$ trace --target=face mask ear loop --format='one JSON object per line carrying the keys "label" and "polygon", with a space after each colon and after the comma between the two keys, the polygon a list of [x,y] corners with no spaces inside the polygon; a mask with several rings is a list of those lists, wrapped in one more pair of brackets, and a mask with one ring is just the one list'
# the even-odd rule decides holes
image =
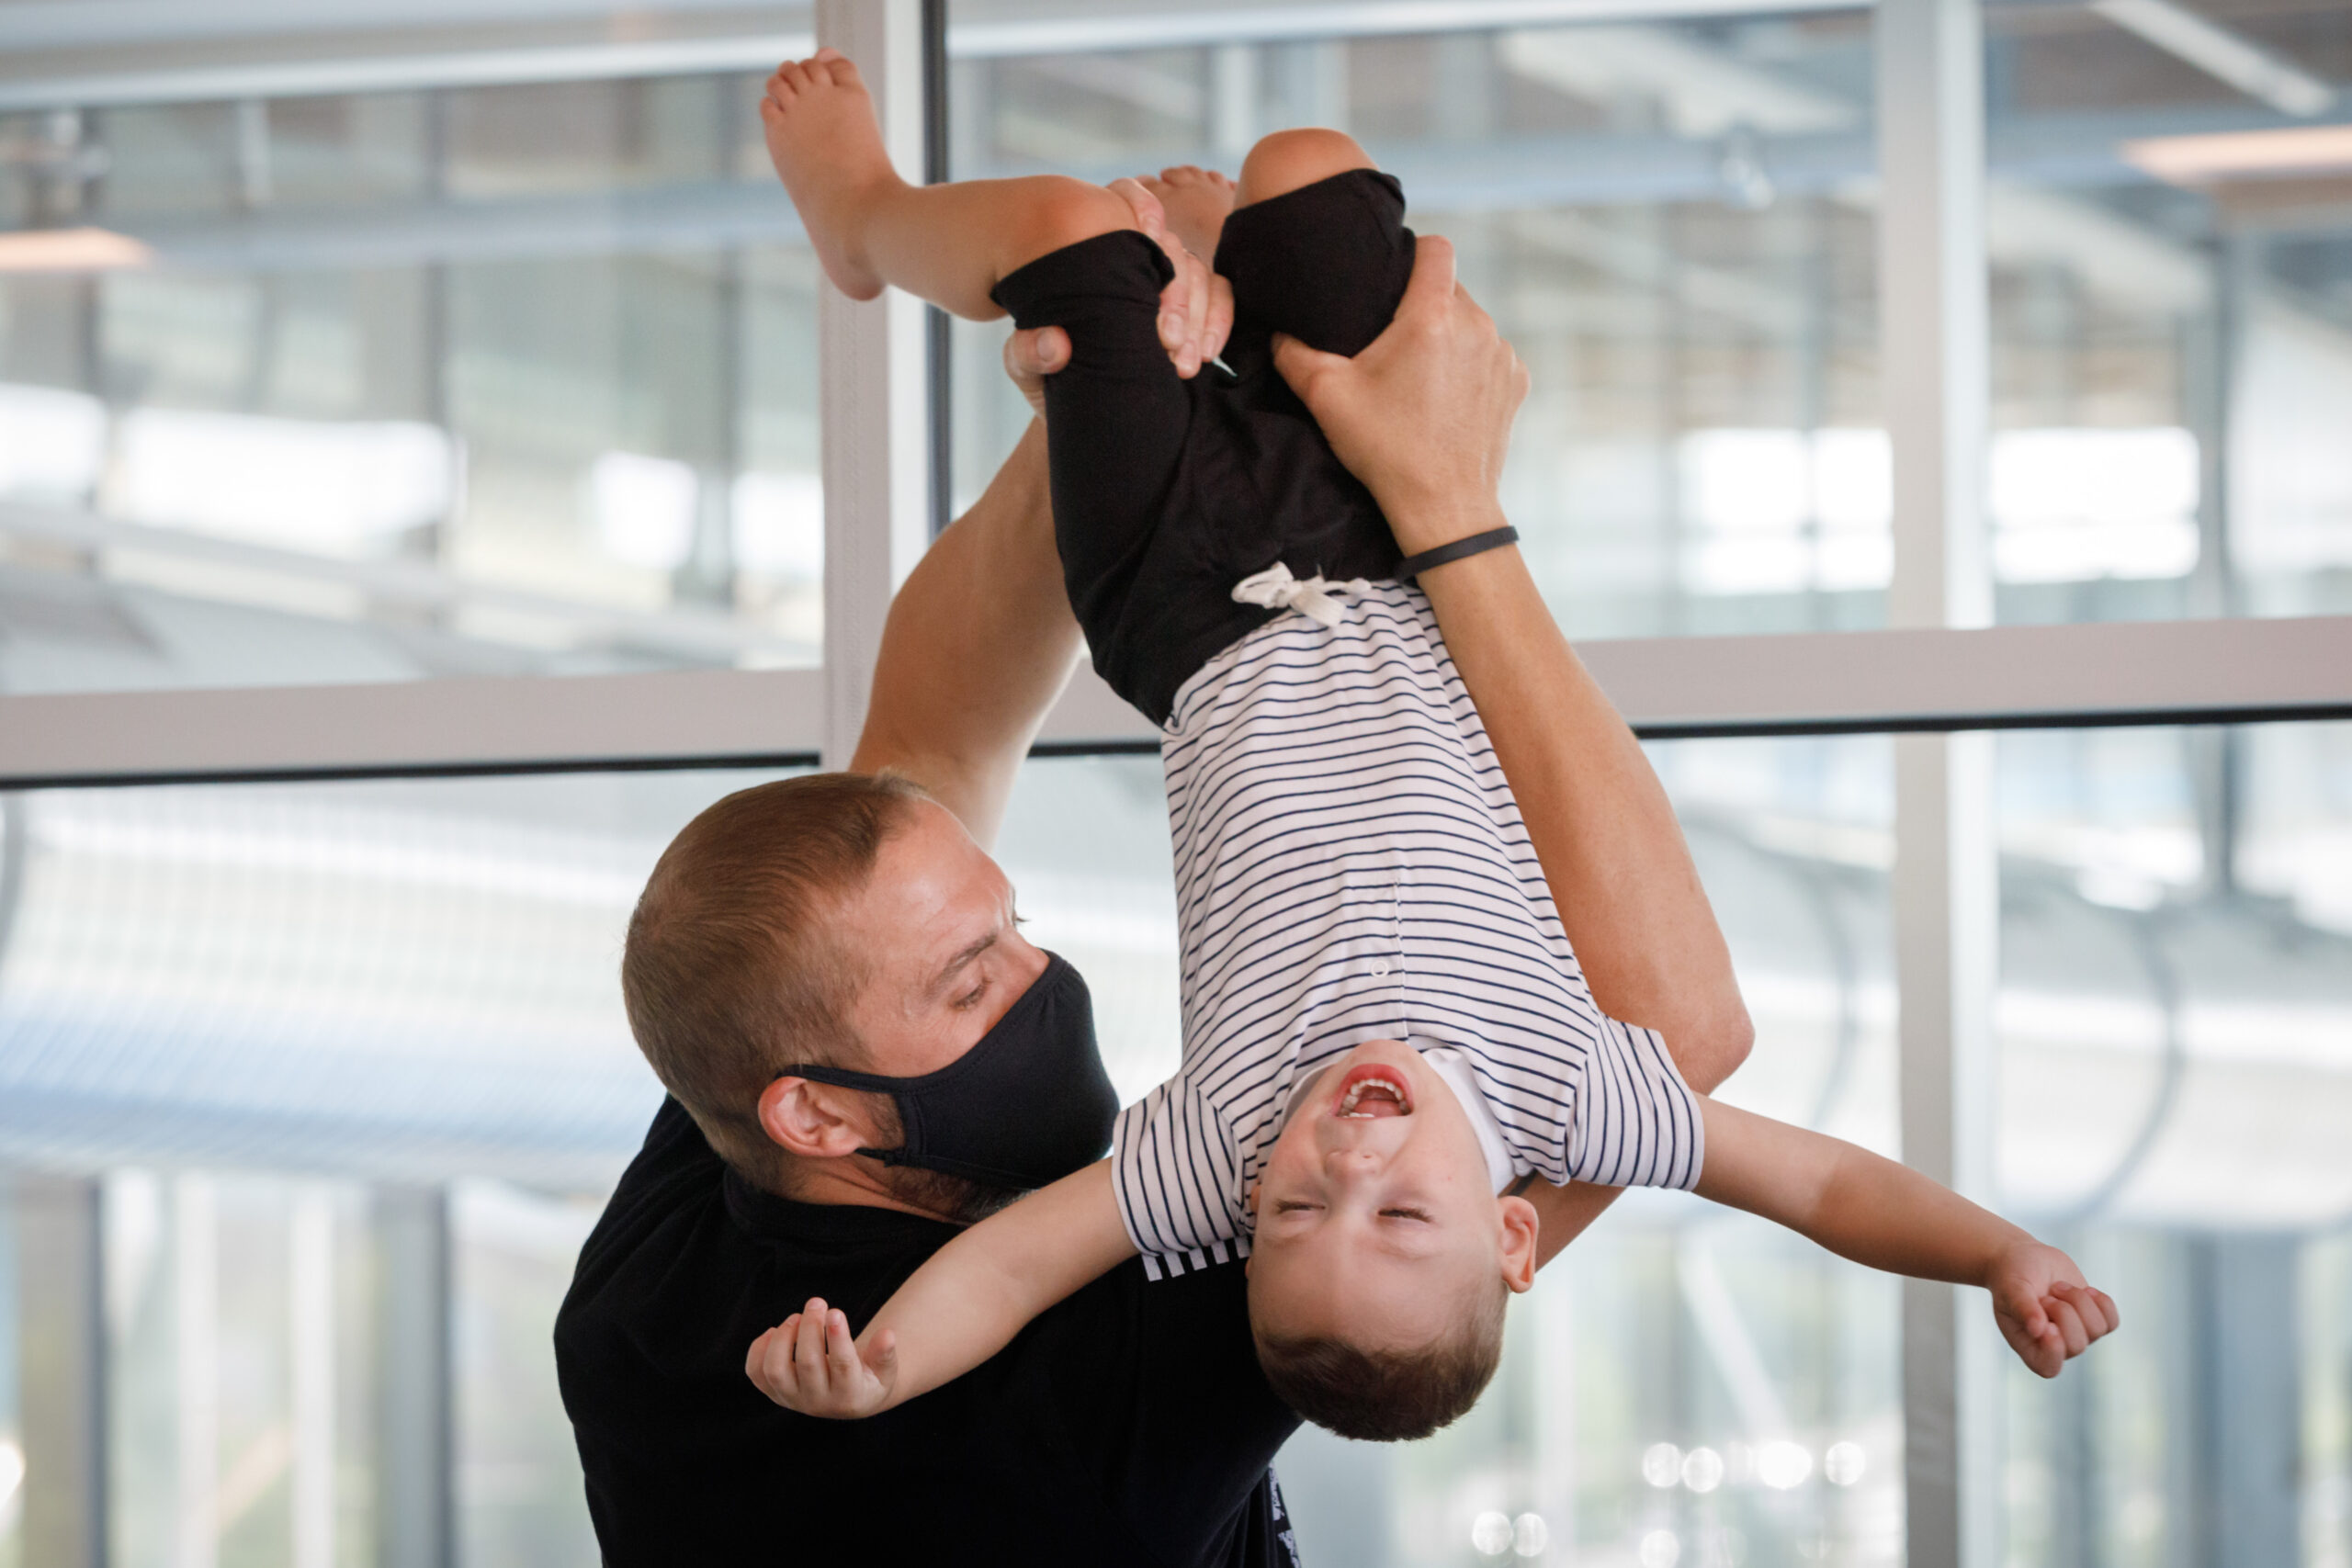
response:
{"label": "face mask ear loop", "polygon": [[[860,1092],[889,1095],[898,1111],[903,1131],[916,1116],[907,1099],[891,1087],[901,1080],[814,1064],[799,1064],[787,1066],[772,1082],[792,1077]],[[859,1146],[854,1153],[876,1159],[890,1168],[909,1164],[904,1145],[897,1150],[883,1150]]]}

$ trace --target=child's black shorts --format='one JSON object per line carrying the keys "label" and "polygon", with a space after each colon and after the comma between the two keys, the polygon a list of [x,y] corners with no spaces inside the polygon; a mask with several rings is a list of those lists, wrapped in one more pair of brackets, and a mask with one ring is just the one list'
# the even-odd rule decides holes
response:
{"label": "child's black shorts", "polygon": [[1280,561],[1299,577],[1391,579],[1401,557],[1371,494],[1343,468],[1271,361],[1270,336],[1278,330],[1330,353],[1357,354],[1388,325],[1411,274],[1415,249],[1397,181],[1375,171],[1353,171],[1234,211],[1225,226],[1214,265],[1233,285],[1237,324],[1224,356],[1234,377],[1208,366],[1191,381],[1179,378],[1157,333],[1159,295],[1174,270],[1156,243],[1136,231],[1105,234],[1047,254],[1002,279],[993,294],[1020,327],[1061,326],[1072,340],[1070,366],[1046,380],[1052,501],[1068,592],[1102,678],[1157,724],[1166,724],[1178,689],[1216,653],[1281,612],[1233,601],[1234,585]]}

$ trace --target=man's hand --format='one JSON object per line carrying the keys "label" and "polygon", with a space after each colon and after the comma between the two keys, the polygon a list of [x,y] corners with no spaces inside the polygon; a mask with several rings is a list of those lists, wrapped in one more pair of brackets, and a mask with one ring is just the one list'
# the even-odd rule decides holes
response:
{"label": "man's hand", "polygon": [[[1181,378],[1190,378],[1221,352],[1232,328],[1233,304],[1229,283],[1170,233],[1159,200],[1135,179],[1120,179],[1108,187],[1128,203],[1142,231],[1160,246],[1175,267],[1175,276],[1161,295],[1159,333]],[[1067,366],[1071,345],[1061,328],[1049,326],[1013,333],[1004,346],[1005,369],[1039,415],[1044,413],[1043,378]]]}
{"label": "man's hand", "polygon": [[888,1407],[897,1371],[895,1335],[884,1330],[869,1351],[856,1345],[850,1333],[844,1314],[812,1297],[804,1309],[754,1340],[747,1358],[746,1374],[773,1402],[801,1414],[828,1418],[862,1418]]}
{"label": "man's hand", "polygon": [[1275,366],[1314,415],[1341,462],[1370,490],[1395,528],[1400,548],[1410,555],[1502,525],[1498,484],[1514,417],[1528,390],[1528,372],[1488,317],[1455,282],[1453,247],[1442,237],[1420,237],[1413,276],[1390,327],[1354,358],[1323,353],[1280,333],[1275,340]]}
{"label": "man's hand", "polygon": [[2029,1241],[2002,1253],[1984,1281],[1992,1293],[1997,1326],[2012,1348],[2030,1370],[2044,1379],[2056,1377],[2065,1363],[2120,1325],[2120,1314],[2107,1294],[2088,1286],[2076,1266],[2062,1250]]}

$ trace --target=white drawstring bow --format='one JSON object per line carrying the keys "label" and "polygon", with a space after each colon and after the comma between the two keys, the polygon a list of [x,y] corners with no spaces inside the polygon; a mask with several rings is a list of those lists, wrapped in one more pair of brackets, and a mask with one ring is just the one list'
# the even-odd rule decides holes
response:
{"label": "white drawstring bow", "polygon": [[1327,629],[1335,629],[1345,617],[1345,608],[1333,594],[1365,592],[1371,585],[1362,577],[1334,583],[1318,575],[1303,580],[1296,579],[1286,565],[1279,562],[1236,585],[1230,595],[1236,602],[1279,609],[1296,609]]}

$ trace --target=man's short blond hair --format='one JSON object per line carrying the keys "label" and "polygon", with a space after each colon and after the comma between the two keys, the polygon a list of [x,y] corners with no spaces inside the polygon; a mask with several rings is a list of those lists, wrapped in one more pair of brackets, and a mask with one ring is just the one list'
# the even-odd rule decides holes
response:
{"label": "man's short blond hair", "polygon": [[629,922],[620,978],[634,1037],[664,1086],[684,1106],[720,1156],[763,1187],[783,1190],[785,1156],[759,1124],[758,1103],[767,1086],[795,1063],[865,1067],[864,1053],[846,1016],[869,969],[834,941],[831,927],[842,900],[864,888],[884,844],[927,795],[916,784],[896,776],[828,773],[773,782],[732,794],[702,811],[668,846],[649,880]]}

